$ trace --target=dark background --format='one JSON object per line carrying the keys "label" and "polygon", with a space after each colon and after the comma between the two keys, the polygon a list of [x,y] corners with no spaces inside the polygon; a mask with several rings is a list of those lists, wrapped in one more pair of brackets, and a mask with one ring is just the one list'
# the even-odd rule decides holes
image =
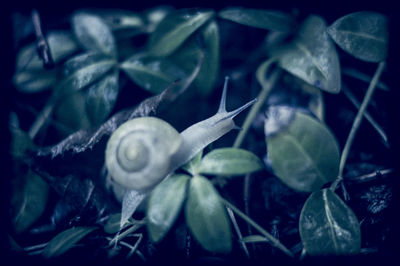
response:
{"label": "dark background", "polygon": [[[0,252],[7,256],[7,239],[5,234],[7,227],[8,201],[10,197],[7,182],[11,174],[11,159],[8,155],[10,140],[8,129],[8,115],[14,99],[14,89],[11,83],[11,78],[14,71],[14,63],[16,52],[13,40],[13,30],[11,16],[13,12],[29,14],[34,7],[39,11],[42,21],[53,21],[65,16],[79,8],[118,8],[139,11],[160,5],[170,5],[176,8],[193,7],[206,7],[218,10],[228,6],[241,6],[254,8],[275,9],[289,12],[295,9],[304,14],[317,14],[325,18],[328,24],[332,23],[335,19],[352,12],[366,10],[380,12],[385,14],[389,17],[390,29],[390,40],[387,70],[388,82],[393,94],[393,100],[387,103],[392,110],[390,115],[391,127],[389,133],[389,140],[394,144],[392,150],[392,165],[396,166],[397,162],[398,142],[398,135],[397,124],[400,120],[398,116],[397,102],[400,98],[397,89],[397,78],[400,68],[398,64],[398,50],[400,46],[397,35],[400,33],[399,26],[400,11],[395,5],[396,1],[377,0],[373,1],[337,1],[333,0],[313,1],[291,1],[287,0],[263,1],[240,1],[236,0],[228,1],[207,0],[199,1],[167,1],[147,0],[143,1],[127,0],[52,0],[34,1],[8,0],[2,2],[0,10],[1,39],[1,85],[0,108],[2,140],[0,144],[1,161],[0,168],[1,188],[0,192],[1,214],[1,241]],[[6,257],[0,263],[5,266],[9,264]],[[393,236],[394,241],[398,238]],[[379,261],[369,261],[375,263]],[[397,219],[395,223],[399,224]]]}

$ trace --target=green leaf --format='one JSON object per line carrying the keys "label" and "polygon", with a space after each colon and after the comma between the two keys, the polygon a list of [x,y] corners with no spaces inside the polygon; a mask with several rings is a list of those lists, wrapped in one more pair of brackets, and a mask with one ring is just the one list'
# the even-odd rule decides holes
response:
{"label": "green leaf", "polygon": [[92,14],[81,12],[77,12],[72,17],[72,25],[73,31],[75,35],[79,42],[85,49],[101,53],[114,57],[116,57],[117,52],[115,39],[112,34],[111,30],[107,24],[102,18]]}
{"label": "green leaf", "polygon": [[194,82],[194,83],[201,95],[206,96],[211,93],[219,74],[220,64],[219,45],[220,47],[218,24],[213,20],[212,20],[201,28],[198,34],[191,36],[188,40],[184,42],[182,46],[167,58],[178,65],[189,74],[197,67],[200,56],[204,55],[203,62],[199,72]]}
{"label": "green leaf", "polygon": [[152,192],[148,203],[147,214],[147,228],[152,241],[157,242],[163,239],[163,238],[170,229],[175,221],[181,209],[186,193],[186,186],[190,176],[184,175],[175,175],[160,183]]}
{"label": "green leaf", "polygon": [[218,15],[222,18],[241,24],[248,26],[264,29],[270,30],[277,31],[289,32],[293,30],[295,26],[295,22],[293,18],[289,15],[285,13],[277,11],[266,10],[246,8],[236,7],[232,7],[220,11]]}
{"label": "green leaf", "polygon": [[201,150],[196,156],[192,158],[189,162],[182,166],[182,170],[183,169],[189,173],[193,175],[195,175],[199,173],[199,168],[200,166],[203,153],[203,150]]}
{"label": "green leaf", "polygon": [[[199,88],[202,95],[206,96],[211,93],[218,78],[220,66],[220,49],[219,30],[218,25],[215,20],[213,20],[201,30],[200,37],[201,35],[204,52],[204,58],[203,63],[197,77],[193,83]],[[191,70],[192,70],[197,66],[198,57],[196,57],[196,63]]]}
{"label": "green leaf", "polygon": [[13,227],[16,233],[19,234],[24,232],[36,221],[40,218],[44,211],[47,203],[48,195],[49,188],[47,183],[39,176],[30,170],[29,170],[26,176],[20,177],[20,179],[16,182],[13,185],[14,190],[12,194],[11,204],[13,212]]}
{"label": "green leaf", "polygon": [[47,70],[42,69],[38,70],[28,70],[19,72],[15,74],[13,78],[13,82],[17,89],[22,92],[29,93],[35,93],[50,89],[57,83],[58,79],[58,73],[57,69]]}
{"label": "green leaf", "polygon": [[[121,69],[138,85],[148,91],[154,94],[158,94],[171,84],[175,80],[177,76],[181,76],[181,70],[170,62],[168,62],[165,60],[146,58],[139,58],[135,56],[120,64]],[[172,75],[167,72],[168,68],[172,69]]]}
{"label": "green leaf", "polygon": [[42,255],[46,258],[56,257],[61,255],[66,252],[87,235],[98,227],[75,227],[66,230],[60,233],[51,240],[46,246],[43,251]]}
{"label": "green leaf", "polygon": [[338,19],[326,30],[332,38],[343,50],[357,58],[369,62],[379,62],[386,59],[388,48],[388,31],[387,18],[381,14],[373,12],[355,12],[357,13],[352,13]]}
{"label": "green leaf", "polygon": [[[59,68],[49,70],[43,68],[43,61],[38,57],[36,42],[23,48],[18,54],[16,64],[16,72],[13,79],[14,84],[18,90],[27,93],[36,93],[53,87],[57,82],[59,78]],[[75,52],[79,48],[69,33],[61,31],[53,32],[48,34],[47,39],[54,62],[57,64],[68,56]]]}
{"label": "green leaf", "polygon": [[70,33],[66,31],[53,31],[55,32],[50,32],[47,37],[47,39],[54,62],[57,63],[61,62],[62,60],[71,55],[79,49],[78,45],[76,41]]}
{"label": "green leaf", "polygon": [[220,252],[227,253],[231,251],[232,247],[232,234],[229,221],[224,207],[220,200],[218,193],[211,183],[205,177],[199,176],[195,176],[190,181],[188,197],[185,208],[185,213],[187,224],[195,238],[201,245],[205,249],[211,252]]}
{"label": "green leaf", "polygon": [[97,12],[97,15],[101,17],[104,22],[106,22],[109,27],[112,31],[116,31],[125,29],[140,28],[144,27],[144,23],[142,17],[138,14],[134,12],[126,10],[111,9],[103,11]]}
{"label": "green leaf", "polygon": [[360,226],[356,216],[350,208],[333,192],[329,189],[323,189],[323,190],[312,193],[304,205],[300,216],[299,227],[301,239],[304,247],[307,253],[312,256],[337,255],[352,255],[360,253],[361,239]]}
{"label": "green leaf", "polygon": [[268,242],[270,241],[263,236],[259,235],[251,235],[249,236],[243,237],[242,240],[244,243],[255,243],[264,242]]}
{"label": "green leaf", "polygon": [[75,131],[82,129],[87,129],[91,127],[91,123],[88,116],[86,109],[86,103],[85,99],[86,97],[86,93],[79,90],[78,92],[71,94],[64,98],[64,99],[56,108],[56,112],[55,114],[58,121],[60,122],[70,130]]}
{"label": "green leaf", "polygon": [[177,49],[188,37],[209,20],[214,14],[213,10],[190,9],[181,9],[170,13],[158,24],[156,30],[150,35],[149,44],[149,50],[152,55],[157,56],[167,56]]}
{"label": "green leaf", "polygon": [[11,128],[12,137],[11,148],[10,152],[14,159],[20,159],[24,156],[26,151],[29,149],[34,147],[34,144],[32,140],[27,133],[17,128]]}
{"label": "green leaf", "polygon": [[290,111],[290,109],[283,107],[276,107],[271,110],[265,125],[265,129],[267,145],[268,155],[272,168],[281,181],[293,189],[300,191],[309,192],[315,191],[319,189],[325,184],[333,180],[337,177],[338,173],[340,157],[338,144],[334,136],[325,125],[308,115],[298,112]]}
{"label": "green leaf", "polygon": [[113,67],[116,65],[116,61],[101,54],[90,52],[73,57],[64,64],[63,75],[64,77],[57,89],[57,92],[61,98],[70,93],[76,91],[80,90],[85,87],[89,85],[103,76]]}
{"label": "green leaf", "polygon": [[128,219],[128,221],[124,223],[124,224],[123,228],[120,228],[121,214],[122,213],[118,213],[111,215],[108,219],[106,224],[104,226],[104,231],[109,234],[113,234],[118,232],[121,230],[134,223],[132,218]]}
{"label": "green leaf", "polygon": [[312,85],[331,93],[339,93],[341,84],[339,59],[334,45],[326,32],[326,25],[323,19],[317,16],[309,16],[302,25],[295,40],[281,49],[275,51],[275,56],[279,56],[279,63],[282,68]]}
{"label": "green leaf", "polygon": [[242,175],[254,172],[263,169],[263,163],[257,156],[250,152],[242,149],[234,148],[220,148],[212,151],[205,155],[201,162],[199,173],[205,174],[220,175],[226,175],[230,176],[235,175]]}
{"label": "green leaf", "polygon": [[113,71],[115,72],[106,76],[88,88],[86,92],[86,110],[90,121],[92,125],[98,125],[105,121],[105,120],[111,112],[116,102],[119,90],[118,81],[118,71]]}

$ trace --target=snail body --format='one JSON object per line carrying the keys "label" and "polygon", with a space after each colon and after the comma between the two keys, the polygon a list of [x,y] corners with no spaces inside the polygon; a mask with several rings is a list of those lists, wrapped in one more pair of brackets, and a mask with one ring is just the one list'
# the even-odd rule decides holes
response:
{"label": "snail body", "polygon": [[234,117],[256,101],[256,99],[233,111],[227,112],[225,107],[226,103],[226,95],[228,79],[226,78],[218,112],[214,116],[199,122],[187,128],[183,132],[179,133],[168,123],[158,118],[152,117],[145,117],[135,118],[124,123],[113,133],[108,142],[105,155],[106,166],[116,195],[116,190],[134,190],[140,192],[145,192],[150,190],[158,184],[169,174],[191,160],[194,156],[208,145],[233,129],[237,128],[233,120]]}

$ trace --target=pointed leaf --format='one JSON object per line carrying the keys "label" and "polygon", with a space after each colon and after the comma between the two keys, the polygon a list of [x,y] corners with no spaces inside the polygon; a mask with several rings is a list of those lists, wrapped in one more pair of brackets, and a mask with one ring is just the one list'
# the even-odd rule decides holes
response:
{"label": "pointed leaf", "polygon": [[282,68],[294,75],[302,79],[310,84],[328,92],[335,93],[339,93],[341,84],[340,75],[340,67],[337,53],[334,46],[326,32],[326,25],[323,19],[317,16],[310,16],[305,20],[300,29],[297,37],[292,43],[277,51],[275,55],[280,57],[278,62]]}
{"label": "pointed leaf", "polygon": [[47,183],[39,176],[33,172],[29,170],[25,177],[21,177],[22,184],[14,186],[13,197],[12,195],[11,204],[13,211],[13,225],[14,229],[17,234],[21,233],[25,231],[36,221],[40,218],[45,209],[47,203],[48,195],[49,188]]}
{"label": "pointed leaf", "polygon": [[71,55],[79,49],[78,45],[76,41],[70,33],[66,31],[53,31],[55,32],[50,32],[47,37],[47,39],[53,59],[55,63],[58,63],[67,57]]}
{"label": "pointed leaf", "polygon": [[185,175],[175,175],[160,183],[152,192],[149,199],[147,211],[147,228],[152,241],[159,242],[167,233],[175,221],[181,209],[186,193],[186,185],[189,180],[189,176]]}
{"label": "pointed leaf", "polygon": [[[167,63],[160,60],[154,59],[138,58],[134,57],[127,60],[121,64],[121,68],[136,84],[145,89],[155,94],[159,93],[167,87],[174,81],[176,77],[169,75],[166,70],[167,67],[173,68],[176,66],[166,66]],[[174,74],[178,76],[181,74],[177,70]]]}
{"label": "pointed leaf", "polygon": [[205,177],[199,176],[195,176],[190,181],[188,197],[185,208],[185,214],[187,223],[193,235],[203,248],[211,252],[222,252],[226,253],[231,251],[232,247],[232,235],[229,221],[224,207],[220,200],[218,193],[211,183]]}
{"label": "pointed leaf", "polygon": [[343,50],[357,58],[369,62],[379,62],[386,59],[388,48],[388,31],[387,18],[381,14],[373,12],[355,12],[357,13],[352,13],[338,19],[326,30],[332,38]]}
{"label": "pointed leaf", "polygon": [[60,233],[51,240],[47,245],[43,251],[42,255],[46,258],[56,257],[61,255],[66,252],[87,235],[98,227],[74,227],[76,228],[71,228],[64,231]]}
{"label": "pointed leaf", "polygon": [[234,148],[220,148],[212,151],[205,155],[201,162],[199,173],[205,174],[220,175],[242,175],[254,172],[263,169],[263,163],[257,156],[250,152],[242,149]]}
{"label": "pointed leaf", "polygon": [[116,64],[115,60],[100,54],[90,52],[73,57],[64,64],[63,74],[64,78],[61,83],[57,89],[61,97],[67,94],[81,89],[89,85],[100,78],[112,68]]}
{"label": "pointed leaf", "polygon": [[359,253],[361,244],[361,236],[359,223],[357,218],[351,209],[333,192],[329,189],[322,189],[324,190],[314,192],[307,200],[303,208],[300,216],[299,227],[301,239],[304,247],[307,253],[312,256],[335,255],[353,255]]}
{"label": "pointed leaf", "polygon": [[105,121],[105,120],[111,112],[116,102],[119,90],[118,81],[118,71],[113,71],[115,72],[106,76],[96,83],[89,87],[86,93],[86,107],[87,113],[92,125],[98,125]]}
{"label": "pointed leaf", "polygon": [[72,23],[73,31],[76,37],[80,43],[85,49],[90,50],[101,53],[111,56],[116,57],[116,53],[117,53],[115,40],[110,29],[104,20],[96,15],[80,12],[73,15],[72,19]]}
{"label": "pointed leaf", "polygon": [[170,12],[157,26],[156,30],[150,35],[149,44],[149,49],[151,54],[157,56],[165,56],[170,54],[174,51],[193,33],[213,16],[214,12],[210,10],[190,9],[184,9]]}
{"label": "pointed leaf", "polygon": [[256,9],[236,7],[233,7],[222,10],[218,15],[222,18],[244,25],[268,30],[288,32],[292,31],[295,26],[295,22],[293,18],[289,15],[285,13],[277,11]]}
{"label": "pointed leaf", "polygon": [[273,170],[283,183],[295,190],[309,192],[318,190],[325,184],[335,179],[338,173],[340,157],[339,151],[339,147],[335,138],[326,126],[315,119],[298,111],[287,115],[287,107],[276,107],[270,111],[265,127],[268,155]]}

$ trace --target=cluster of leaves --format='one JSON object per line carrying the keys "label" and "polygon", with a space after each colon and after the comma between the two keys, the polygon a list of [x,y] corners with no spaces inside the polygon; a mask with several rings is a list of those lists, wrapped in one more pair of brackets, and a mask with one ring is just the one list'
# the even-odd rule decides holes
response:
{"label": "cluster of leaves", "polygon": [[[328,26],[322,17],[312,15],[300,22],[292,15],[276,11],[239,8],[227,8],[217,13],[213,10],[193,9],[172,10],[167,8],[148,11],[141,14],[125,11],[109,11],[87,10],[74,13],[71,18],[71,31],[49,32],[47,39],[56,67],[51,70],[44,69],[33,44],[22,49],[18,55],[14,83],[19,91],[30,94],[50,90],[49,111],[68,133],[75,132],[59,144],[47,150],[42,148],[38,152],[55,156],[73,149],[75,154],[88,152],[104,135],[110,134],[123,122],[134,117],[148,115],[163,102],[172,102],[183,89],[165,89],[178,79],[186,80],[185,88],[192,84],[197,94],[206,97],[211,95],[219,76],[222,55],[219,26],[227,21],[268,31],[263,57],[269,56],[254,72],[261,89],[259,100],[248,117],[249,122],[242,132],[247,132],[265,100],[269,108],[261,126],[267,149],[264,165],[252,152],[236,148],[215,149],[204,156],[200,154],[181,169],[191,175],[177,173],[169,177],[152,191],[146,210],[146,218],[140,221],[131,219],[120,229],[121,214],[108,216],[104,229],[107,234],[118,233],[111,243],[121,241],[127,235],[137,231],[145,221],[150,239],[154,242],[161,242],[173,226],[183,207],[187,226],[191,233],[204,249],[211,252],[230,252],[233,247],[230,220],[236,224],[228,212],[232,210],[259,231],[261,235],[238,236],[241,243],[269,242],[289,255],[294,255],[246,215],[226,203],[207,176],[214,176],[215,183],[223,176],[243,176],[263,169],[266,165],[280,181],[294,191],[310,194],[301,211],[298,226],[303,249],[309,255],[346,255],[360,253],[361,233],[358,219],[349,206],[331,189],[323,187],[341,177],[341,155],[338,142],[324,121],[323,92],[338,94],[342,88],[341,68],[335,43],[343,50],[358,59],[368,62],[383,62],[387,55],[387,22],[385,16],[372,12],[359,12],[346,15]],[[20,184],[13,185],[20,191],[13,199],[15,233],[23,233],[42,215],[46,205],[49,187],[37,173],[29,169],[23,173],[18,173]],[[152,94],[157,94],[126,113],[120,112],[110,118],[123,85],[121,71],[136,85]],[[274,102],[274,88],[283,70],[300,88],[301,93],[309,96],[304,107],[285,106]],[[61,255],[97,227],[87,226],[67,229],[51,240],[41,252],[46,258]],[[17,127],[16,122],[13,131],[15,145],[12,151],[16,164],[23,164],[27,149],[34,147],[32,140],[37,132],[30,130],[29,136]],[[132,43],[144,35],[148,39],[145,45]],[[39,195],[34,202],[25,200],[32,195]],[[130,251],[141,254],[135,244]]]}

